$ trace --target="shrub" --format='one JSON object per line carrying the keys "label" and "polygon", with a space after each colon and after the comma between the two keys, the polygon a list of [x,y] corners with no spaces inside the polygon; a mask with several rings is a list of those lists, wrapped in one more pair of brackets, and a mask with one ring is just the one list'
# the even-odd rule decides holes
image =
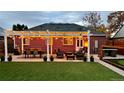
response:
{"label": "shrub", "polygon": [[43,59],[45,63],[47,60],[47,56],[44,56]]}
{"label": "shrub", "polygon": [[1,62],[5,61],[5,57],[3,56],[1,56]]}
{"label": "shrub", "polygon": [[87,61],[87,57],[85,56],[84,55],[83,61],[86,62]]}
{"label": "shrub", "polygon": [[9,54],[8,61],[12,61],[12,56],[10,55]]}
{"label": "shrub", "polygon": [[92,55],[90,58],[91,63],[92,62],[94,62],[94,57]]}
{"label": "shrub", "polygon": [[54,61],[54,57],[52,56],[50,56],[50,61]]}

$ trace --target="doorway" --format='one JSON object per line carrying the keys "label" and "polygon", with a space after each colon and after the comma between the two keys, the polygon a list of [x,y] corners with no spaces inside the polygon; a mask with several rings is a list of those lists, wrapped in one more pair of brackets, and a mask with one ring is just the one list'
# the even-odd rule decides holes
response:
{"label": "doorway", "polygon": [[80,48],[83,48],[83,38],[77,38],[76,41],[76,51],[79,51]]}

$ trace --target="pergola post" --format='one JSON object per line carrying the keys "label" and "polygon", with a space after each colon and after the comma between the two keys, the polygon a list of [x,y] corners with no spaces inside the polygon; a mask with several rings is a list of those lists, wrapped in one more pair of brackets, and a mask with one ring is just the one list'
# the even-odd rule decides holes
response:
{"label": "pergola post", "polygon": [[16,48],[15,41],[15,35],[13,38],[14,50]]}
{"label": "pergola post", "polygon": [[49,36],[47,39],[47,61],[50,61],[49,52]]}
{"label": "pergola post", "polygon": [[6,30],[4,30],[4,43],[5,55],[5,62],[9,61],[8,60],[7,57],[8,59],[8,54],[7,41],[7,37]]}
{"label": "pergola post", "polygon": [[90,62],[90,30],[88,30],[88,47],[87,56],[88,60],[86,61]]}
{"label": "pergola post", "polygon": [[47,42],[47,61],[50,61],[49,51],[50,47],[49,48],[50,43],[49,45],[50,33],[48,29],[47,30],[47,35],[48,33]]}
{"label": "pergola post", "polygon": [[23,38],[22,36],[21,41],[21,49],[22,55],[24,50]]}
{"label": "pergola post", "polygon": [[52,43],[50,48],[51,50],[50,49],[51,53],[50,53],[52,56],[52,51],[53,53],[52,48]]}

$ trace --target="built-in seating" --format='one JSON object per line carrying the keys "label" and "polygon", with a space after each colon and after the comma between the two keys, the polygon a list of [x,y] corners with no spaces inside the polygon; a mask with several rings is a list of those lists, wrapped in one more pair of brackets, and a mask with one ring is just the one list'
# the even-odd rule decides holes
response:
{"label": "built-in seating", "polygon": [[78,60],[83,60],[83,59],[85,55],[85,51],[86,53],[85,49],[81,48],[80,47],[79,51],[78,51],[75,53],[77,61]]}
{"label": "built-in seating", "polygon": [[27,49],[24,51],[25,57],[26,58],[32,57],[30,56],[32,55],[35,59],[36,55],[39,55],[40,59],[42,56],[43,52],[41,50],[37,49]]}
{"label": "built-in seating", "polygon": [[56,53],[56,57],[59,58],[64,58],[64,52],[59,49],[58,49]]}

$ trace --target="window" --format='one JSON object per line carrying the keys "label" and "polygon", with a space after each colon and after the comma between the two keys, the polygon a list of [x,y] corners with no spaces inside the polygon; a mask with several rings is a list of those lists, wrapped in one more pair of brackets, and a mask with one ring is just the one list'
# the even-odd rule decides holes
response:
{"label": "window", "polygon": [[73,38],[64,38],[63,42],[65,46],[66,45],[73,45]]}
{"label": "window", "polygon": [[29,43],[30,39],[26,38],[23,39],[23,44],[25,45],[29,45]]}

